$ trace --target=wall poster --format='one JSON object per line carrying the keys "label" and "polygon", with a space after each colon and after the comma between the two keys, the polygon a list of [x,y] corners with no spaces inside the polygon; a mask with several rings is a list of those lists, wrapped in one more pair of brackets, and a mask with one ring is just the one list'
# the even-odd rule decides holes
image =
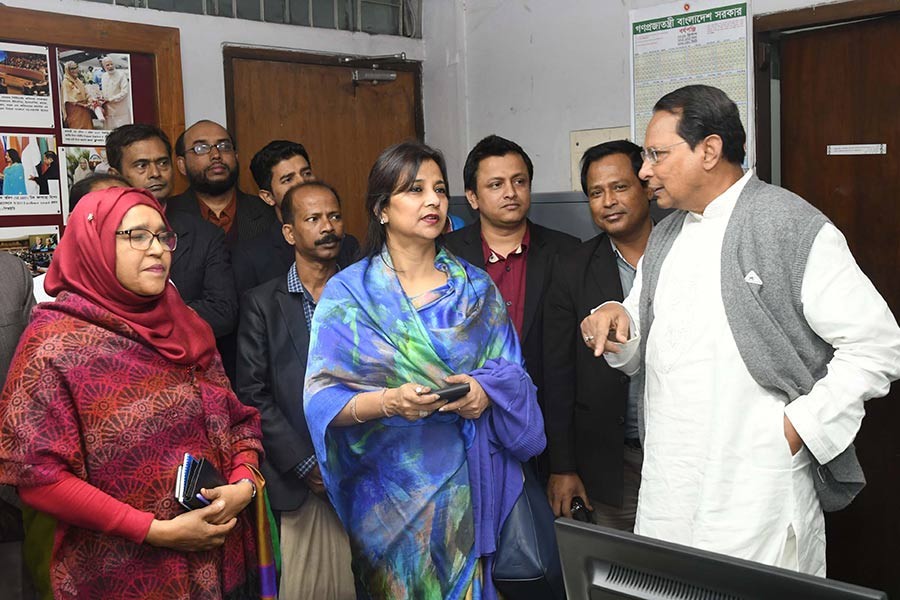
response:
{"label": "wall poster", "polygon": [[77,145],[103,145],[108,132],[120,126],[133,123],[130,55],[122,53],[110,53],[88,50],[60,49],[57,53],[57,69],[59,76],[59,100],[62,122],[62,143]]}
{"label": "wall poster", "polygon": [[8,252],[22,259],[30,268],[33,276],[46,273],[59,240],[59,226],[30,226],[28,227],[0,227],[0,251]]}
{"label": "wall poster", "polygon": [[0,216],[29,215],[60,215],[60,170],[55,137],[51,135],[0,133],[0,155],[3,159],[0,163]]}
{"label": "wall poster", "polygon": [[61,171],[61,194],[63,218],[63,223],[67,224],[68,216],[73,208],[70,203],[69,193],[73,185],[94,174],[106,174],[109,170],[106,155],[106,150],[104,146],[96,146],[80,147],[70,146],[59,149],[63,164]]}
{"label": "wall poster", "polygon": [[33,46],[0,42],[0,126],[17,127],[54,128],[54,114],[50,84],[48,77],[49,69],[48,48],[44,46]]}
{"label": "wall poster", "polygon": [[636,143],[643,144],[646,127],[651,117],[654,104],[665,94],[686,85],[703,84],[720,88],[737,104],[747,136],[747,165],[755,164],[755,153],[753,113],[753,76],[749,2],[725,3],[706,0],[693,2],[676,2],[630,11],[631,69],[631,134]]}

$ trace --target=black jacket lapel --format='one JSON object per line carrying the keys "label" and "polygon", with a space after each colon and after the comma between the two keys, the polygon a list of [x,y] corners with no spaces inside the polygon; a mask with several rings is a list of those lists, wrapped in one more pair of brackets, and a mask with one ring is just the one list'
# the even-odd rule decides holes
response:
{"label": "black jacket lapel", "polygon": [[590,282],[600,290],[600,297],[609,298],[619,301],[624,300],[624,295],[619,274],[616,257],[613,251],[609,237],[604,235],[599,238],[588,266],[588,277],[593,280]]}
{"label": "black jacket lapel", "polygon": [[289,333],[300,365],[304,369],[306,368],[309,343],[309,334],[304,317],[301,294],[292,294],[287,291],[287,281],[282,281],[276,290],[276,295],[284,325]]}

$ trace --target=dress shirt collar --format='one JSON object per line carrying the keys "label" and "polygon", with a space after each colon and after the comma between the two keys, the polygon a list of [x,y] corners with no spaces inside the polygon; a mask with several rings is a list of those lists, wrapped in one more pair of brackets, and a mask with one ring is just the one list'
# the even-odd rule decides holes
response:
{"label": "dress shirt collar", "polygon": [[526,253],[530,244],[530,227],[526,226],[525,232],[519,246],[505,257],[498,255],[494,250],[490,248],[483,236],[482,239],[483,250],[486,264],[491,264],[507,260],[508,257],[512,255],[520,255]]}

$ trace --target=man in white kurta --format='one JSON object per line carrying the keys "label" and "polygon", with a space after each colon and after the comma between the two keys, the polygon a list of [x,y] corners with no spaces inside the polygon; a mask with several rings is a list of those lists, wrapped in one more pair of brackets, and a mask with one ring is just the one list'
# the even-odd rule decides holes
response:
{"label": "man in white kurta", "polygon": [[604,305],[581,324],[585,343],[600,352],[609,329],[617,329],[619,342],[630,329],[630,339],[604,354],[609,364],[631,375],[644,368],[644,462],[635,533],[812,574],[825,575],[825,524],[809,466],[812,456],[825,465],[853,441],[864,415],[863,401],[887,394],[891,380],[900,376],[900,330],[887,305],[856,264],[841,233],[828,222],[818,231],[810,250],[800,289],[804,319],[816,334],[836,349],[825,376],[817,381],[810,392],[787,404],[784,396],[762,387],[751,375],[740,354],[728,320],[722,293],[722,245],[729,219],[752,173],[741,174],[740,162],[722,157],[723,134],[707,135],[692,148],[678,133],[679,111],[660,110],[648,126],[643,175],[657,191],[660,206],[687,209],[682,227],[663,261],[652,300],[653,318],[642,365],[639,349],[641,330],[639,304],[643,275],[640,264],[634,286],[624,304],[627,316],[614,312],[623,305]]}
{"label": "man in white kurta", "polygon": [[103,128],[113,130],[123,125],[131,124],[133,122],[131,112],[130,87],[129,80],[125,70],[116,68],[111,58],[105,57],[100,61],[104,71],[101,77],[101,86],[103,98],[106,102],[104,109],[106,120]]}

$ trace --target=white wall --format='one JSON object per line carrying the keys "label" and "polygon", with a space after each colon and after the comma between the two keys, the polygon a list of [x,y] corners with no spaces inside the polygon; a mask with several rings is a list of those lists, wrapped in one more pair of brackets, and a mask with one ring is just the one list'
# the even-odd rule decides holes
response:
{"label": "white wall", "polygon": [[[461,192],[461,165],[469,148],[484,136],[493,133],[514,139],[526,149],[535,163],[534,192],[570,190],[569,131],[610,127],[630,124],[628,10],[666,3],[658,0],[566,0],[562,3],[542,0],[425,0],[423,28],[425,40],[425,108],[427,141],[451,155],[451,190],[455,195]],[[750,0],[755,15],[824,4],[813,0]]]}
{"label": "white wall", "polygon": [[[225,108],[222,46],[230,44],[336,54],[378,55],[405,52],[411,60],[423,60],[423,87],[426,141],[445,151],[454,196],[462,193],[462,166],[468,150],[482,137],[493,132],[518,141],[535,160],[535,192],[569,190],[569,131],[627,125],[629,120],[628,71],[628,10],[665,3],[659,0],[423,0],[423,41],[366,34],[120,7],[79,0],[1,0],[7,6],[180,28],[186,123],[206,118],[225,123]],[[755,15],[828,3],[815,0],[750,0]],[[273,93],[285,94],[291,91],[275,89]]]}
{"label": "white wall", "polygon": [[462,176],[463,163],[471,145],[468,134],[467,57],[465,33],[465,3],[446,0],[424,0],[423,21],[423,34],[426,58],[423,63],[423,97],[426,140],[442,150],[446,157],[451,195],[463,195]]}
{"label": "white wall", "polygon": [[[381,55],[405,52],[410,60],[424,59],[424,43],[420,40],[287,25],[270,24],[236,19],[113,6],[78,0],[1,0],[6,6],[122,21],[180,28],[185,115],[187,125],[205,117],[225,124],[226,118],[222,46],[227,45],[241,45],[332,54]],[[273,93],[288,94],[290,90],[273,89]]]}

